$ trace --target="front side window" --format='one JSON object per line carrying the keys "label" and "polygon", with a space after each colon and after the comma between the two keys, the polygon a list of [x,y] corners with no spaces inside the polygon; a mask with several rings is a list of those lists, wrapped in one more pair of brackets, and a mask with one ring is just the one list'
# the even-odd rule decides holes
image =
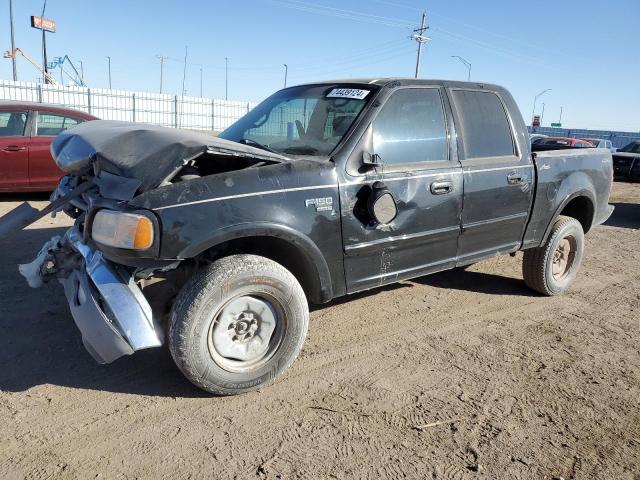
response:
{"label": "front side window", "polygon": [[27,120],[27,112],[23,111],[0,111],[0,137],[15,137],[24,136]]}
{"label": "front side window", "polygon": [[387,101],[373,123],[373,149],[384,165],[395,165],[448,160],[448,149],[444,113],[439,89],[433,88],[397,90]]}
{"label": "front side window", "polygon": [[325,156],[330,154],[354,123],[356,119],[374,93],[374,87],[329,85],[293,87],[280,91],[269,97],[250,112],[221,133],[219,137],[225,139],[285,154],[296,155]]}
{"label": "front side window", "polygon": [[55,136],[65,130],[81,123],[83,120],[66,116],[43,112],[39,112],[37,118],[37,136]]}
{"label": "front side window", "polygon": [[459,116],[460,128],[464,141],[464,148],[467,159],[477,158],[510,156],[514,155],[514,144],[510,126],[505,109],[499,96],[492,92],[478,91],[454,90],[452,94]]}

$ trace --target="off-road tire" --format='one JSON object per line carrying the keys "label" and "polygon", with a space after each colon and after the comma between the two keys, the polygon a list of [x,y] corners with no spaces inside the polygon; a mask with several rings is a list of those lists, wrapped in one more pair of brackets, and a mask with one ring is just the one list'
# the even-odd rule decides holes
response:
{"label": "off-road tire", "polygon": [[[199,270],[178,294],[169,318],[168,341],[170,352],[177,366],[188,379],[199,388],[217,395],[232,395],[257,390],[274,382],[291,364],[300,352],[307,333],[309,313],[306,297],[297,279],[281,265],[264,257],[243,254],[225,257]],[[280,344],[269,359],[256,370],[248,372],[231,372],[216,363],[210,351],[209,334],[211,326],[221,308],[236,296],[251,295],[267,295],[276,301],[284,319]]]}
{"label": "off-road tire", "polygon": [[[544,295],[552,296],[564,293],[574,281],[580,267],[583,255],[584,245],[584,231],[579,221],[570,217],[560,216],[554,224],[545,244],[539,247],[525,250],[523,258],[523,275],[525,283],[528,287]],[[571,264],[562,278],[556,279],[553,274],[553,265],[554,255],[561,241],[570,237],[576,243]]]}

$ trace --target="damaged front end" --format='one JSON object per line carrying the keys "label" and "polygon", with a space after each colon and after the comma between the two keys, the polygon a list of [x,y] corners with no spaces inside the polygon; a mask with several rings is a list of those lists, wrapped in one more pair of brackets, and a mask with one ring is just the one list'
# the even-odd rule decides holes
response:
{"label": "damaged front end", "polygon": [[[55,162],[68,175],[62,178],[47,207],[39,211],[25,203],[0,219],[0,238],[25,227],[48,214],[65,213],[75,220],[74,225],[61,237],[54,237],[44,245],[34,261],[19,267],[21,273],[34,288],[56,278],[63,286],[69,307],[87,350],[98,363],[108,363],[139,350],[162,345],[164,340],[161,322],[177,289],[171,285],[163,289],[157,286],[173,274],[172,280],[163,283],[179,285],[184,282],[192,265],[191,259],[162,258],[160,251],[161,224],[153,210],[133,206],[131,201],[142,193],[160,187],[218,173],[286,161],[281,155],[192,132],[121,122],[93,121],[64,132],[54,139],[51,149]],[[158,309],[154,296],[147,293],[148,284],[164,301]]]}
{"label": "damaged front end", "polygon": [[109,363],[124,355],[129,355],[138,350],[163,345],[162,330],[155,320],[151,307],[129,270],[105,259],[101,252],[93,249],[82,241],[81,235],[76,227],[71,227],[62,238],[56,236],[47,242],[33,262],[19,266],[20,273],[26,278],[30,286],[35,288],[52,278],[57,278],[63,286],[73,318],[82,335],[83,343],[87,350],[98,363]]}

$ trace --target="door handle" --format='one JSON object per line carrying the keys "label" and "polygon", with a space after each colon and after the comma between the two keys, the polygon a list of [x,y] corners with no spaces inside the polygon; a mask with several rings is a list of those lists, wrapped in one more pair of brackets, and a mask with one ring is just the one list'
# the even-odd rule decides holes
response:
{"label": "door handle", "polygon": [[430,184],[430,190],[433,195],[437,195],[448,194],[453,191],[453,183],[449,181],[437,181]]}
{"label": "door handle", "polygon": [[523,183],[524,178],[522,174],[514,173],[509,173],[511,174],[507,175],[508,184],[513,185],[518,185],[522,183]]}
{"label": "door handle", "polygon": [[11,145],[4,148],[4,151],[11,152],[17,152],[24,151],[26,150],[26,146]]}

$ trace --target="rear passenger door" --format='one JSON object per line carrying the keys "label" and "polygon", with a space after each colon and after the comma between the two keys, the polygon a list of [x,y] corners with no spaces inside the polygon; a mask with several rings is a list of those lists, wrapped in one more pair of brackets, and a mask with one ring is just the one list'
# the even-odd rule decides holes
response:
{"label": "rear passenger door", "polygon": [[495,91],[451,88],[449,92],[452,99],[458,135],[458,153],[462,165],[464,189],[462,217],[462,231],[458,246],[458,265],[469,264],[497,253],[514,252],[520,247],[532,200],[533,168],[528,149],[519,147],[514,134],[514,119],[510,118],[503,98]]}
{"label": "rear passenger door", "polygon": [[57,134],[82,122],[82,120],[61,114],[43,111],[36,112],[36,119],[34,131],[30,146],[29,169],[30,186],[34,189],[51,190],[55,189],[59,180],[63,173],[57,166],[51,157],[50,146],[53,139]]}
{"label": "rear passenger door", "polygon": [[0,110],[0,191],[16,191],[28,188],[29,184],[28,167],[29,148],[28,127],[28,111],[16,109],[14,110]]}
{"label": "rear passenger door", "polygon": [[[459,233],[462,192],[462,181],[459,163],[450,152],[448,118],[445,114],[444,101],[439,88],[412,87],[395,90],[384,102],[356,150],[379,156],[379,165],[340,185],[341,207],[347,290],[353,292],[400,280],[454,267]],[[374,184],[386,187],[394,197],[398,215],[387,225],[376,224],[368,210],[367,205]],[[361,157],[356,152],[349,163],[362,168]]]}

